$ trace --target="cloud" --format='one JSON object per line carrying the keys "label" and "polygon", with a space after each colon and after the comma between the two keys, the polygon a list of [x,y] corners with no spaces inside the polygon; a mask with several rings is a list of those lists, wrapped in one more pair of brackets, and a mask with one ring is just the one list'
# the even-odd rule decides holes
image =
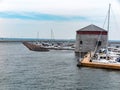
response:
{"label": "cloud", "polygon": [[[117,20],[119,20],[120,10],[120,3],[116,0],[3,0],[1,1],[0,2],[0,29],[0,36],[9,37],[30,37],[36,38],[36,34],[39,30],[40,36],[40,38],[50,38],[50,32],[51,28],[53,29],[55,34],[55,38],[64,38],[62,39],[69,38],[75,38],[75,31],[90,24],[94,24],[98,26],[102,27],[103,23],[105,19],[106,14],[107,14],[109,2],[110,3],[112,4],[112,9],[115,13],[117,16]],[[116,36],[117,38],[114,37],[115,32],[114,31],[118,29],[113,28],[110,37],[117,39],[118,38],[119,40],[119,35]],[[109,23],[111,24],[110,26],[112,27],[114,23]]]}
{"label": "cloud", "polygon": [[[81,19],[88,17],[86,18],[100,17],[104,17],[107,11],[109,2],[111,2],[113,7],[117,8],[115,7],[119,6],[115,4],[116,0],[84,0],[4,0],[0,3],[1,9],[0,7],[0,12],[4,13],[5,17],[6,16],[5,14],[9,15],[10,13],[13,15],[10,15],[12,19],[14,15],[16,19],[17,18],[20,17],[22,18],[40,20],[44,19],[45,17],[51,20],[51,19],[55,20],[59,19],[64,20],[62,19],[68,20],[73,18],[73,19],[77,18],[75,19],[83,18]],[[118,10],[117,10],[118,12],[120,11]],[[30,15],[31,13],[31,17]]]}
{"label": "cloud", "polygon": [[17,19],[32,20],[38,20],[53,21],[69,21],[73,20],[71,21],[78,20],[86,20],[87,18],[88,17],[78,16],[68,16],[58,15],[46,14],[31,12],[26,12],[22,13],[24,12],[20,13],[22,12],[17,13],[13,12],[0,12],[0,18],[6,18],[13,19]]}
{"label": "cloud", "polygon": [[87,13],[88,12],[93,12],[91,11],[99,12],[98,9],[99,8],[103,9],[100,11],[104,10],[104,8],[108,5],[108,1],[110,0],[96,0],[98,1],[94,0],[2,0],[4,1],[0,3],[1,9],[0,7],[0,11],[16,11],[14,12],[19,11],[17,12],[21,11],[34,12],[47,13],[51,14],[64,15],[79,15],[85,12]]}
{"label": "cloud", "polygon": [[115,6],[116,13],[120,11],[116,9],[116,7],[118,7],[115,2],[116,0],[113,1],[113,0],[80,0],[3,0],[0,4],[1,8],[0,9],[0,17],[3,18],[21,19],[25,19],[28,20],[32,19],[39,20],[59,20],[57,21],[64,20],[93,20],[91,19],[97,20],[101,20],[99,19],[104,18],[108,9],[108,5],[110,1],[112,4],[112,6]]}

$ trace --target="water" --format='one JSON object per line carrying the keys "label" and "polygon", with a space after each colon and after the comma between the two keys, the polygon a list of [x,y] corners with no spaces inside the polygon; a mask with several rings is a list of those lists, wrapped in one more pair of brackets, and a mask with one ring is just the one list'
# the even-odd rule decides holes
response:
{"label": "water", "polygon": [[48,52],[38,52],[30,51],[20,43],[0,43],[0,90],[120,90],[120,71],[108,70],[102,69],[84,68],[80,68],[76,67],[77,61],[73,51],[53,51],[55,50]]}

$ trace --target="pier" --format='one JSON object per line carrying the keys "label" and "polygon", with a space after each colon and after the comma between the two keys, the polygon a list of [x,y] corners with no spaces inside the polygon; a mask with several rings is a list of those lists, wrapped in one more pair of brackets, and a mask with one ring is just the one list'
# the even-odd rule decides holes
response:
{"label": "pier", "polygon": [[84,67],[89,67],[96,68],[107,69],[111,69],[120,70],[120,64],[114,63],[104,63],[96,62],[92,62],[91,57],[92,59],[93,53],[88,53],[88,54],[84,56],[84,58],[80,61],[80,65]]}

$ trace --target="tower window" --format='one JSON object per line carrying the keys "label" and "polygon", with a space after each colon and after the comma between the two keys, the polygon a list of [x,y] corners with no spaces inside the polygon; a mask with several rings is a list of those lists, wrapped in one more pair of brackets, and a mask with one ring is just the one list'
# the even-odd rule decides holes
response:
{"label": "tower window", "polygon": [[102,42],[100,41],[98,41],[95,43],[99,46],[101,46]]}
{"label": "tower window", "polygon": [[80,40],[80,44],[83,44],[82,40],[81,42]]}

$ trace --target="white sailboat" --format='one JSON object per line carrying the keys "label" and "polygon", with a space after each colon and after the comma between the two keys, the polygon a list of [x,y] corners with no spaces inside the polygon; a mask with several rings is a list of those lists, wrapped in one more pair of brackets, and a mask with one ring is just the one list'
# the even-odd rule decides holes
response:
{"label": "white sailboat", "polygon": [[[118,57],[120,56],[115,53],[111,51],[108,51],[108,40],[107,41],[106,48],[105,49],[101,49],[99,52],[95,53],[96,51],[95,49],[94,54],[95,59],[94,57],[93,60],[93,61],[98,62],[111,63],[118,63],[117,59],[120,58]],[[108,24],[107,28],[108,32],[108,38],[109,40],[109,28],[110,16],[110,12],[111,4],[109,4],[108,17]],[[98,47],[97,45],[96,48]],[[101,36],[101,35],[100,34],[100,36]]]}

